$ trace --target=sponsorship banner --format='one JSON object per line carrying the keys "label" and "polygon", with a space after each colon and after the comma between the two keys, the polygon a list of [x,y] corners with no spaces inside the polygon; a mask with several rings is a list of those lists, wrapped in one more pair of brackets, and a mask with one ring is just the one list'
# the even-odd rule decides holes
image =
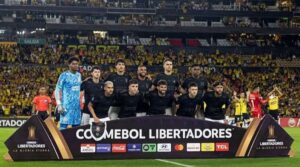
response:
{"label": "sponsorship banner", "polygon": [[[51,154],[47,160],[62,160],[66,159],[85,160],[116,159],[152,159],[161,158],[165,159],[172,158],[223,158],[246,157],[266,157],[289,156],[291,151],[291,145],[293,140],[268,114],[262,119],[254,119],[249,128],[245,129],[228,125],[190,118],[167,116],[149,116],[123,119],[111,121],[105,123],[88,125],[78,127],[59,131],[58,130],[51,119],[47,119],[43,122],[36,116],[31,117],[20,129],[8,139],[5,143],[9,151],[8,155],[11,159],[16,161],[25,160],[46,160],[38,149],[48,149],[47,154]],[[30,148],[28,152],[24,152],[24,148]]]}
{"label": "sponsorship banner", "polygon": [[291,127],[300,128],[300,118],[280,118],[279,121],[280,126],[283,127]]}
{"label": "sponsorship banner", "polygon": [[20,127],[26,122],[28,118],[10,118],[0,117],[0,128],[6,127],[17,128],[15,127]]}
{"label": "sponsorship banner", "polygon": [[93,66],[89,65],[83,65],[79,66],[80,73],[81,72],[86,71],[90,72],[92,70]]}
{"label": "sponsorship banner", "polygon": [[0,45],[9,45],[7,46],[13,45],[17,45],[17,43],[13,41],[2,41],[1,40]]}
{"label": "sponsorship banner", "polygon": [[35,38],[18,38],[17,43],[23,45],[44,45],[46,44],[46,40],[45,39]]}

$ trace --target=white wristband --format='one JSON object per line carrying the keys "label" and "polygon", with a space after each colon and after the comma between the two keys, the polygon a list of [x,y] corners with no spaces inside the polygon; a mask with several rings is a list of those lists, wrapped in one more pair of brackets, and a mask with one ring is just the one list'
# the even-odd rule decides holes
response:
{"label": "white wristband", "polygon": [[61,105],[61,101],[60,100],[56,100],[57,106],[60,105]]}

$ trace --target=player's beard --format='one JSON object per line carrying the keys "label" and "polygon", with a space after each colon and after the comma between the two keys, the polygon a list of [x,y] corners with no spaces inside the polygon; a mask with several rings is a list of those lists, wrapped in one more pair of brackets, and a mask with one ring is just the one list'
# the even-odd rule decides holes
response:
{"label": "player's beard", "polygon": [[159,91],[161,90],[157,91],[160,93],[158,94],[165,96],[166,95],[166,91]]}
{"label": "player's beard", "polygon": [[200,76],[200,74],[193,74],[191,75],[195,78],[199,78]]}
{"label": "player's beard", "polygon": [[138,77],[145,78],[146,78],[146,75],[148,74],[143,75],[142,73],[137,74],[140,76]]}

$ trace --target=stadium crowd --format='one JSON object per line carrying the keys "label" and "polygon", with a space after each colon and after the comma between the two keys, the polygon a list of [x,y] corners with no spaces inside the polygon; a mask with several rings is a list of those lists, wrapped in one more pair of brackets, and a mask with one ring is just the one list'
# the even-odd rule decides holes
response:
{"label": "stadium crowd", "polygon": [[[300,80],[300,71],[290,68],[280,68],[271,54],[259,55],[255,55],[223,54],[217,51],[215,54],[193,53],[189,53],[184,50],[178,52],[170,51],[152,52],[140,47],[122,50],[104,50],[88,49],[88,50],[64,47],[49,46],[47,47],[38,47],[28,46],[26,47],[2,45],[0,47],[0,95],[0,113],[6,115],[31,115],[31,103],[33,98],[37,93],[39,87],[46,85],[49,87],[49,96],[53,93],[59,74],[66,69],[65,65],[70,57],[75,56],[79,57],[83,65],[101,65],[106,64],[104,78],[110,73],[114,71],[114,61],[121,58],[125,60],[129,75],[135,78],[137,65],[144,64],[149,67],[149,74],[154,78],[160,69],[159,67],[167,57],[173,60],[175,67],[174,71],[181,83],[189,76],[188,67],[194,64],[198,64],[203,67],[212,67],[210,68],[202,68],[202,75],[207,78],[209,84],[222,80],[229,93],[252,89],[254,85],[260,85],[262,91],[262,95],[266,98],[268,92],[272,89],[274,85],[280,88],[285,95],[280,100],[280,116],[300,116],[300,85],[298,84]],[[89,72],[81,67],[83,78],[89,77]],[[186,67],[184,71],[179,70],[181,67]]]}

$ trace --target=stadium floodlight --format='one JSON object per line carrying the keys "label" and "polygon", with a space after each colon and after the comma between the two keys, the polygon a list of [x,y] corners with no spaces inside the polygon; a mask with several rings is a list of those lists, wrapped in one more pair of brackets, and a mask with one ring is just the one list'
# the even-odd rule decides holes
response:
{"label": "stadium floodlight", "polygon": [[23,35],[27,32],[24,30],[20,31],[17,31],[17,35]]}
{"label": "stadium floodlight", "polygon": [[34,30],[39,31],[45,31],[45,28],[37,28]]}

